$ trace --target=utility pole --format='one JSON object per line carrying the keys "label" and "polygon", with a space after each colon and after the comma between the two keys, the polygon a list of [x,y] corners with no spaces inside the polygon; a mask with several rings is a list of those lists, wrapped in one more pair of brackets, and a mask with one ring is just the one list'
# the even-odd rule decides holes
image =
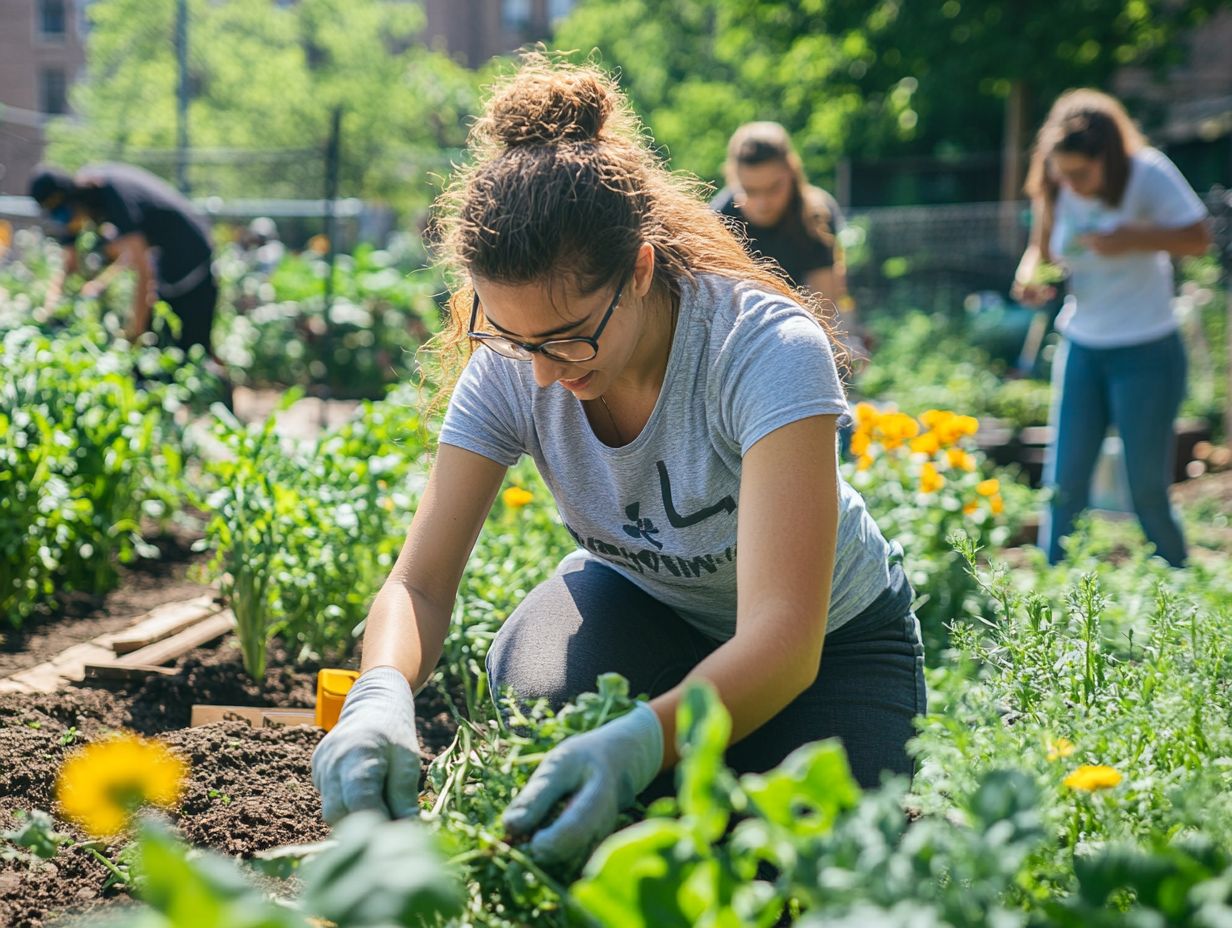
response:
{"label": "utility pole", "polygon": [[187,173],[188,125],[188,103],[189,99],[187,54],[188,50],[188,15],[187,0],[177,0],[177,9],[175,39],[178,69],[176,183],[179,190],[186,195],[190,192]]}

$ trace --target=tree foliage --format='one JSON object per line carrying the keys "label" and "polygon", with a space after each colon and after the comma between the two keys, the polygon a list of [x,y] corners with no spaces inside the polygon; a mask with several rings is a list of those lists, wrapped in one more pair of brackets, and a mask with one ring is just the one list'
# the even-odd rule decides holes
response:
{"label": "tree foliage", "polygon": [[[195,161],[190,176],[197,194],[322,196],[325,152],[334,107],[344,112],[340,192],[410,206],[430,198],[428,171],[444,172],[450,154],[465,141],[464,119],[477,106],[474,74],[416,40],[425,22],[419,5],[388,0],[301,0],[295,3],[189,0],[189,140],[194,149],[235,151],[229,158]],[[49,157],[72,166],[93,160],[134,160],[167,174],[176,137],[176,0],[98,0],[88,7],[90,22],[87,74],[73,89],[74,118],[52,124]]]}
{"label": "tree foliage", "polygon": [[1200,0],[1179,4],[1164,0],[1080,0],[1063,6],[1007,0],[947,0],[912,4],[902,0],[583,0],[557,32],[557,46],[584,55],[597,49],[602,62],[621,70],[623,84],[676,165],[713,180],[718,176],[727,137],[740,123],[753,118],[781,120],[797,139],[810,171],[826,174],[843,155],[867,158],[912,154],[938,155],[996,150],[1002,138],[1004,104],[1015,81],[1028,91],[1028,122],[1034,126],[1058,92],[1075,85],[1107,86],[1117,66],[1139,63],[1158,68],[1177,63],[1185,54],[1179,31],[1203,21],[1220,0]]}

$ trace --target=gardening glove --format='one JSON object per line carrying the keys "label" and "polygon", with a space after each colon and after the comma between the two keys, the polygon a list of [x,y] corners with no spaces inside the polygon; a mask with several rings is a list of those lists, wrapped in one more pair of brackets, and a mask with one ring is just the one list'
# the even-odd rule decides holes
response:
{"label": "gardening glove", "polygon": [[530,845],[531,856],[542,863],[551,864],[579,859],[614,828],[619,811],[627,807],[660,771],[663,759],[663,730],[655,713],[647,703],[639,702],[631,712],[594,730],[569,737],[549,752],[518,796],[511,802],[502,819],[510,834],[527,834],[536,829],[557,801],[570,794],[574,796],[554,823],[537,832]]}
{"label": "gardening glove", "polygon": [[421,764],[418,751],[412,690],[402,673],[392,666],[378,666],[362,674],[348,693],[337,723],[318,745],[312,757],[312,780],[322,797],[322,813],[326,821],[333,825],[347,814],[361,810],[375,810],[394,818],[408,817],[418,812],[418,786]]}

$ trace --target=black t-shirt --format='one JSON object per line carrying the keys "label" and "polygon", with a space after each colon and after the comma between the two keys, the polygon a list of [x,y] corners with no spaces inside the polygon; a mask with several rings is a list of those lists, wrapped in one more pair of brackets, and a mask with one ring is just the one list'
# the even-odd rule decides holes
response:
{"label": "black t-shirt", "polygon": [[[763,255],[776,261],[796,285],[806,285],[808,272],[831,268],[834,264],[834,250],[832,246],[810,234],[799,217],[793,216],[786,217],[775,226],[767,227],[750,224],[737,205],[729,188],[725,187],[711,201],[711,208],[722,215],[735,219],[749,239],[748,246],[752,253]],[[836,233],[840,217],[838,204],[826,193],[830,217],[827,228],[832,235]]]}
{"label": "black t-shirt", "polygon": [[120,236],[140,231],[151,247],[157,249],[157,268],[160,292],[174,291],[185,292],[207,277],[212,254],[209,225],[186,198],[163,180],[140,168],[117,164],[101,164],[82,168],[76,179],[79,186],[87,189],[83,199],[97,211],[102,222],[112,224]]}

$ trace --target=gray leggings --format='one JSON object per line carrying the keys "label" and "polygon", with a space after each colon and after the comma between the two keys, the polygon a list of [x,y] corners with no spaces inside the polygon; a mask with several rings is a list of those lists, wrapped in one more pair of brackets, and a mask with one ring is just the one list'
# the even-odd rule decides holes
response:
{"label": "gray leggings", "polygon": [[[570,560],[552,577],[532,590],[500,629],[486,660],[493,693],[510,688],[521,702],[545,698],[556,708],[583,692],[593,691],[598,674],[616,671],[629,680],[631,693],[657,696],[678,684],[697,664],[721,645],[612,569],[592,560]],[[883,771],[911,776],[914,768],[905,745],[914,732],[913,719],[925,711],[924,656],[917,619],[910,608],[913,593],[899,565],[892,565],[890,586],[861,614],[827,636],[816,681],[775,717],[727,750],[727,763],[738,773],[767,771],[804,743],[831,737],[842,739],[855,779],[864,787],[877,787]],[[662,793],[662,783],[649,792]]]}

